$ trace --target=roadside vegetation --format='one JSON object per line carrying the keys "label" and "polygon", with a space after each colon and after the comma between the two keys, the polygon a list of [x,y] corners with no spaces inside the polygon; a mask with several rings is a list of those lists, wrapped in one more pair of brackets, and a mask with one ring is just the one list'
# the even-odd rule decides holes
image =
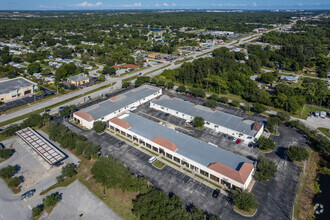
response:
{"label": "roadside vegetation", "polygon": [[240,190],[239,189],[237,190],[233,190],[231,193],[233,198],[233,202],[235,206],[234,210],[238,212],[243,215],[250,216],[254,215],[258,207],[259,206],[257,201],[253,194],[249,192]]}
{"label": "roadside vegetation", "polygon": [[37,206],[32,208],[32,219],[35,220],[39,219],[39,217],[43,215],[44,212],[47,212],[49,215],[55,207],[57,203],[61,200],[61,194],[57,193],[54,193],[50,195],[43,198],[42,204],[37,205]]}

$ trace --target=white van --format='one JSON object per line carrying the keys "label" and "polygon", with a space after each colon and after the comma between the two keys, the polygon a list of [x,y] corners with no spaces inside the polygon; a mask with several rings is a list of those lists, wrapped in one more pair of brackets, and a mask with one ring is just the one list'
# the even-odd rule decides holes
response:
{"label": "white van", "polygon": [[152,164],[153,163],[158,159],[154,156],[152,157],[147,161]]}

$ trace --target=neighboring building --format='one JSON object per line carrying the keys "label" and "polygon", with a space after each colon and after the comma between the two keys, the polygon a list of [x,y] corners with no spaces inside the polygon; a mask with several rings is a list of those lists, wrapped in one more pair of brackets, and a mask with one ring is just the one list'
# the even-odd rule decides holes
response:
{"label": "neighboring building", "polygon": [[30,81],[24,78],[20,77],[17,78],[5,80],[0,81],[0,100],[1,102],[5,102],[10,101],[18,97],[21,97],[32,94],[38,89],[37,84]]}
{"label": "neighboring building", "polygon": [[144,85],[142,86],[124,93],[113,97],[98,104],[85,108],[73,113],[73,117],[75,121],[79,122],[79,124],[89,129],[93,128],[94,121],[107,121],[119,114],[124,113],[122,112],[129,111],[131,107],[136,107],[148,101],[161,95],[162,93],[162,88],[155,87],[148,85]]}
{"label": "neighboring building", "polygon": [[67,156],[47,140],[35,131],[29,127],[23,129],[16,132],[16,134],[36,152],[48,163],[53,166],[54,165],[59,162],[65,159]]}
{"label": "neighboring building", "polygon": [[162,54],[158,53],[149,53],[148,56],[149,58],[153,58],[154,59],[160,58],[160,55]]}
{"label": "neighboring building", "polygon": [[82,85],[90,82],[88,81],[90,80],[89,77],[82,75],[73,75],[75,76],[71,76],[67,78],[67,81],[71,84],[73,84],[77,86]]}
{"label": "neighboring building", "polygon": [[254,172],[254,162],[246,158],[240,156],[208,143],[202,141],[149,120],[141,116],[131,113],[125,113],[108,121],[110,130],[117,132],[131,140],[142,145],[176,163],[207,179],[216,183],[224,185],[229,188],[236,188],[247,189],[252,179],[252,175]]}
{"label": "neighboring building", "polygon": [[171,98],[168,96],[164,95],[157,99],[150,101],[150,107],[163,112],[168,113],[172,115],[186,120],[189,122],[193,121],[194,117],[198,116],[203,118],[205,122],[204,127],[210,128],[214,130],[228,135],[234,137],[244,140],[252,141],[256,141],[260,137],[263,132],[264,128],[264,124],[256,121],[253,121],[226,113],[219,111],[214,110],[204,106],[196,105],[192,103],[176,98]]}
{"label": "neighboring building", "polygon": [[141,68],[139,66],[132,64],[126,64],[122,66],[123,68],[136,69]]}
{"label": "neighboring building", "polygon": [[298,82],[298,78],[295,77],[282,75],[280,78],[280,80],[293,82],[297,83]]}

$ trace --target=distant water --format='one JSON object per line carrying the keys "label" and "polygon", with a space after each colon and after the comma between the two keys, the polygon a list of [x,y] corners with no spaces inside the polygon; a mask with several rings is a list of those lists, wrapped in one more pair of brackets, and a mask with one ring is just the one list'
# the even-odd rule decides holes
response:
{"label": "distant water", "polygon": [[[314,208],[317,207],[319,208],[315,210],[321,213],[319,214],[315,213],[316,219],[317,220],[329,220],[330,218],[330,175],[321,175],[320,174],[319,179],[320,188],[322,192],[321,193],[316,195],[313,200],[313,204],[316,205]],[[322,208],[323,205],[323,210]]]}

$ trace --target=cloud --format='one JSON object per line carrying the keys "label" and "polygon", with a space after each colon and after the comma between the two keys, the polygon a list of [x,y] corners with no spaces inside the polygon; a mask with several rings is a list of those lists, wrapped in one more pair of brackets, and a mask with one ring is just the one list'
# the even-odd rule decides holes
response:
{"label": "cloud", "polygon": [[253,6],[256,7],[257,6],[256,2],[253,2]]}
{"label": "cloud", "polygon": [[157,3],[154,5],[157,7],[161,6]]}
{"label": "cloud", "polygon": [[302,3],[298,3],[298,6],[303,6],[303,4]]}
{"label": "cloud", "polygon": [[64,8],[62,6],[50,5],[39,5],[39,8],[48,9],[57,9]]}
{"label": "cloud", "polygon": [[168,4],[167,3],[163,3],[163,6],[168,7]]}
{"label": "cloud", "polygon": [[176,5],[176,3],[172,3],[172,6],[175,7]]}
{"label": "cloud", "polygon": [[79,3],[74,6],[79,7],[98,7],[103,5],[103,4],[102,2],[90,3],[86,1],[85,2]]}
{"label": "cloud", "polygon": [[137,2],[132,4],[119,5],[122,7],[126,7],[130,8],[135,7],[141,7],[142,5],[142,3],[141,2]]}

